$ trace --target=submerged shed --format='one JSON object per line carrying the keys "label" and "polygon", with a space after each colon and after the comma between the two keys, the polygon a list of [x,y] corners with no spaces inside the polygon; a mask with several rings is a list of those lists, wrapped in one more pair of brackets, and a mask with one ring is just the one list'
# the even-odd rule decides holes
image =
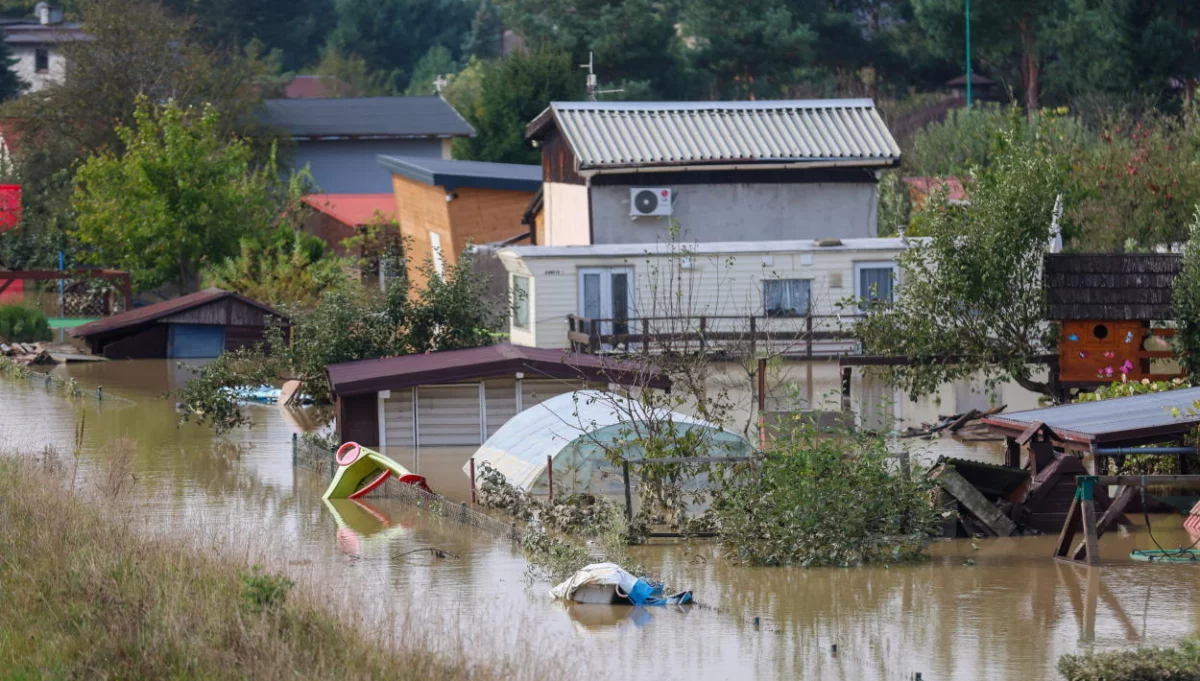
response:
{"label": "submerged shed", "polygon": [[216,357],[224,351],[253,345],[265,341],[267,326],[288,323],[282,314],[268,306],[235,293],[217,288],[210,288],[159,303],[134,309],[70,329],[72,335],[83,339],[94,354],[113,359],[200,359]]}
{"label": "submerged shed", "polygon": [[[610,456],[615,453],[628,460],[641,460],[646,453],[636,441],[638,432],[647,432],[647,423],[669,424],[680,438],[685,438],[705,451],[690,454],[708,457],[748,457],[754,453],[754,446],[742,436],[700,419],[667,410],[650,411],[639,402],[615,394],[592,390],[583,390],[556,396],[513,417],[483,444],[472,458],[476,466],[487,463],[504,475],[511,484],[533,494],[547,494],[549,490],[547,463],[552,461],[555,493],[585,493],[615,495],[623,491],[622,469]],[[471,470],[469,461],[463,472]]]}

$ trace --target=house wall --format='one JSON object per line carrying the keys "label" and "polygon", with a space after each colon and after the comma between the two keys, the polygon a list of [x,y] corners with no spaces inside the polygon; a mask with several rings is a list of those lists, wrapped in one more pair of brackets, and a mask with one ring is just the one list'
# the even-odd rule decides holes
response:
{"label": "house wall", "polygon": [[[31,85],[26,93],[37,92],[51,85],[64,82],[66,73],[66,58],[62,51],[55,45],[38,46],[34,45],[9,45],[13,56],[17,61],[11,68],[21,80]],[[39,47],[49,50],[49,69],[43,72],[36,71],[36,51]]]}
{"label": "house wall", "polygon": [[528,232],[529,227],[520,223],[534,192],[471,188],[455,189],[456,198],[449,203],[449,216],[453,239],[454,256],[460,253],[469,243],[482,244],[493,243],[506,240]]}
{"label": "house wall", "polygon": [[386,193],[392,190],[389,172],[377,163],[376,156],[381,154],[386,155],[443,158],[443,139],[412,139],[408,140],[352,140],[298,141],[294,150],[291,162],[293,168],[300,169],[308,165],[320,192],[338,194]]}
{"label": "house wall", "polygon": [[87,340],[89,346],[94,354],[100,354],[109,359],[159,359],[167,357],[168,331],[168,324],[153,324],[127,334],[103,340]]}
{"label": "house wall", "polygon": [[347,253],[342,243],[346,239],[356,236],[358,232],[356,227],[344,223],[325,213],[315,211],[301,224],[301,230],[324,241],[334,254],[344,257]]}
{"label": "house wall", "polygon": [[[839,302],[856,295],[856,263],[894,263],[899,249],[853,250],[841,246],[803,251],[742,253],[730,255],[693,255],[687,267],[680,256],[647,255],[634,257],[518,257],[512,250],[501,251],[501,258],[510,274],[520,273],[531,277],[531,329],[513,328],[511,340],[514,344],[553,348],[567,348],[567,315],[579,313],[578,291],[579,269],[590,267],[625,267],[632,268],[635,282],[632,317],[691,316],[731,316],[764,315],[761,282],[765,279],[809,279],[812,315],[837,315]],[[803,330],[804,319],[771,319],[772,329],[781,332]],[[719,331],[725,323],[730,331],[747,331],[745,320],[709,320],[708,330]],[[831,319],[824,322],[832,326],[839,321]]]}
{"label": "house wall", "polygon": [[[636,185],[592,185],[591,190],[592,233],[595,244],[643,243],[670,240],[668,231],[672,220],[679,222],[682,240],[700,242],[815,239],[828,237],[845,238],[867,238],[877,236],[877,184],[869,182],[671,184],[660,184],[654,173],[639,176]],[[674,195],[673,215],[669,217],[630,217],[630,192],[631,186],[672,188]],[[558,214],[551,213],[551,225],[553,230]]]}
{"label": "house wall", "polygon": [[539,238],[538,244],[550,246],[589,245],[591,241],[589,222],[588,187],[580,184],[560,182],[545,182],[544,187],[544,202],[543,213],[545,217],[544,238]]}
{"label": "house wall", "polygon": [[432,245],[430,233],[435,232],[440,236],[444,258],[449,265],[456,253],[452,248],[453,238],[450,226],[450,210],[443,187],[433,186],[393,174],[392,185],[397,207],[397,217],[402,235],[407,236],[406,249],[407,273],[414,286],[422,286],[426,281],[421,269],[427,258],[432,257]]}

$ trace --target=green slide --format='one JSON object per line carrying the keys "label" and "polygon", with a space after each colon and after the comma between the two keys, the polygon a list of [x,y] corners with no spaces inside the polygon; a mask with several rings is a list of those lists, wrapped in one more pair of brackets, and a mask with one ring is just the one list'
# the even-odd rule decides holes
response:
{"label": "green slide", "polygon": [[363,497],[381,485],[394,474],[400,482],[417,486],[429,492],[425,477],[410,472],[398,463],[383,454],[365,448],[354,442],[347,442],[338,449],[335,457],[339,466],[330,485],[322,497],[326,499],[357,499]]}

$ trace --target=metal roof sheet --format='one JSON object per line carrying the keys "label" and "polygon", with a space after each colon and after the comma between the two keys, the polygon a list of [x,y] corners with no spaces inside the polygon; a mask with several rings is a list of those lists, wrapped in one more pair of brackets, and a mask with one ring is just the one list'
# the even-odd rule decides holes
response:
{"label": "metal roof sheet", "polygon": [[284,322],[288,319],[281,313],[266,305],[232,292],[217,288],[210,288],[200,291],[150,305],[133,309],[70,329],[69,333],[76,337],[85,337],[118,330],[156,321],[161,318],[229,297],[234,298],[248,305],[261,309]]}
{"label": "metal roof sheet", "polygon": [[462,187],[536,192],[542,185],[542,169],[540,165],[533,165],[416,157],[405,157],[378,155],[376,161],[392,172],[426,184],[443,187],[450,190]]}
{"label": "metal roof sheet", "polygon": [[501,344],[488,346],[331,364],[327,368],[327,373],[334,395],[348,396],[421,385],[434,385],[524,372],[531,378],[593,379],[629,385],[643,383],[658,388],[668,388],[671,380],[646,364],[560,350]]}
{"label": "metal roof sheet", "polygon": [[396,203],[394,194],[325,194],[312,194],[302,197],[302,201],[313,208],[334,218],[346,225],[354,227],[368,225],[378,217],[387,220],[394,220],[396,216]]}
{"label": "metal roof sheet", "polygon": [[272,99],[266,101],[259,120],[266,125],[281,128],[296,139],[329,137],[382,138],[457,137],[474,135],[474,131],[452,106],[438,96],[418,96],[414,97],[390,97],[310,99]]}
{"label": "metal roof sheet", "polygon": [[725,102],[555,102],[527,127],[527,137],[540,138],[551,123],[556,124],[577,156],[580,170],[656,166],[825,162],[860,163],[864,165],[892,165],[899,162],[901,151],[870,99],[796,100]]}
{"label": "metal roof sheet", "polygon": [[1190,431],[1200,424],[1200,413],[1196,413],[1193,405],[1200,399],[1200,387],[1196,387],[1092,402],[1085,402],[1003,414],[983,419],[987,425],[1009,431],[1021,431],[1039,421],[1062,438],[1082,442],[1108,442],[1158,435],[1168,435]]}

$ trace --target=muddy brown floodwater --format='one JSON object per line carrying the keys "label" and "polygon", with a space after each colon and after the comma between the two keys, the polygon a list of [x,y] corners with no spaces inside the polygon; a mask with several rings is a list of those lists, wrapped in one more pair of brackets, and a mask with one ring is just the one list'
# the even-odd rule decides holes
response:
{"label": "muddy brown floodwater", "polygon": [[[254,407],[255,425],[222,439],[193,424],[178,425],[173,400],[162,397],[188,376],[170,361],[136,361],[56,367],[53,372],[74,377],[87,389],[103,386],[106,400],[69,400],[35,382],[0,378],[0,448],[32,453],[50,445],[69,453],[78,421],[86,421],[76,478],[102,475],[119,451],[132,449],[135,481],[119,508],[152,533],[225,549],[289,573],[370,630],[426,640],[454,655],[512,661],[530,671],[530,678],[645,679],[908,679],[917,671],[926,679],[1055,679],[1054,663],[1061,654],[1083,650],[1171,644],[1200,630],[1200,567],[1138,565],[1128,560],[1129,550],[1153,546],[1145,532],[1102,539],[1103,567],[1090,570],[1051,561],[1051,537],[1029,538],[935,543],[932,560],[916,566],[854,569],[749,569],[727,565],[708,544],[639,548],[639,557],[674,585],[690,587],[709,609],[564,608],[548,599],[545,584],[526,585],[524,558],[512,544],[426,515],[393,499],[326,504],[319,498],[327,480],[291,467],[290,436],[320,421],[320,414],[291,414],[274,407]],[[1175,516],[1157,522],[1155,535],[1166,546],[1190,541]],[[414,550],[436,546],[459,557],[441,561]],[[437,478],[454,474],[456,466],[436,466]]]}

